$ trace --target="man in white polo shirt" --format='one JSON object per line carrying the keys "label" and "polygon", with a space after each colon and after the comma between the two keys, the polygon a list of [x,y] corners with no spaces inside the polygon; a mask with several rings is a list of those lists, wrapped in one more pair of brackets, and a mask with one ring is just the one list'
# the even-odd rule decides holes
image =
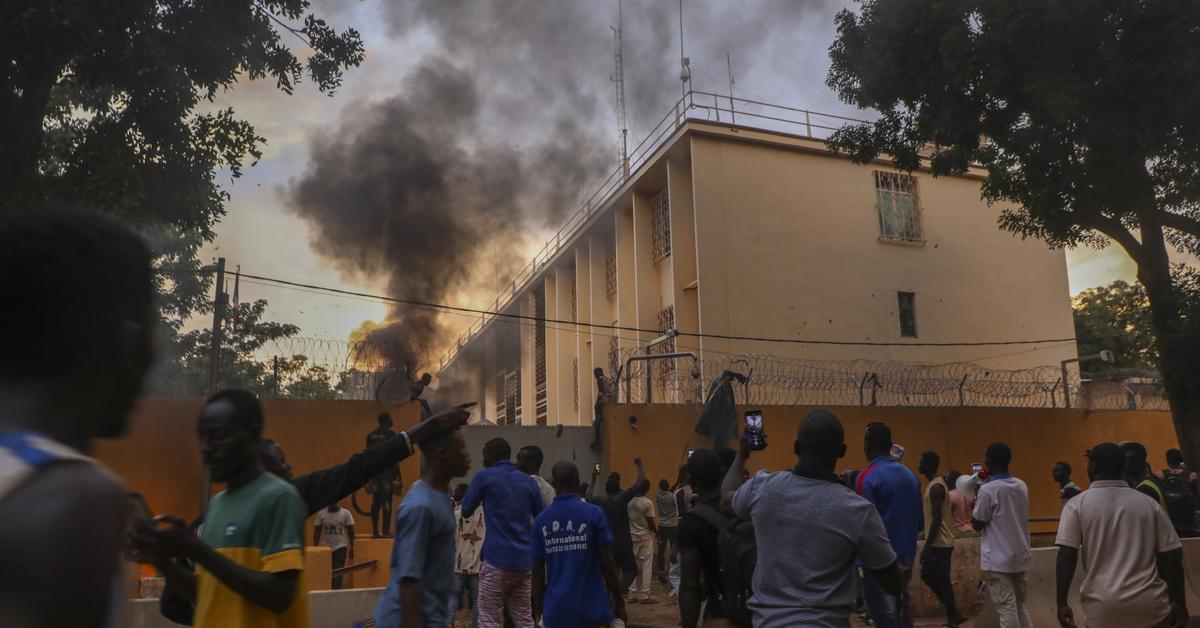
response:
{"label": "man in white polo shirt", "polygon": [[986,450],[984,459],[990,479],[978,490],[976,503],[972,515],[972,525],[981,535],[981,568],[984,573],[987,593],[999,615],[1001,628],[1032,628],[1032,622],[1026,606],[1025,572],[1029,569],[1032,559],[1028,528],[1029,499],[1026,483],[1008,473],[1012,453],[1010,447],[1003,443],[991,443]]}
{"label": "man in white polo shirt", "polygon": [[1077,624],[1067,600],[1080,552],[1086,572],[1080,589],[1085,623],[1089,628],[1110,628],[1183,627],[1187,621],[1181,544],[1170,521],[1155,500],[1129,487],[1122,477],[1125,455],[1117,444],[1103,443],[1088,451],[1088,474],[1092,482],[1089,489],[1067,503],[1062,514],[1056,542],[1060,549],[1057,562],[1057,603],[1059,623],[1066,628]]}

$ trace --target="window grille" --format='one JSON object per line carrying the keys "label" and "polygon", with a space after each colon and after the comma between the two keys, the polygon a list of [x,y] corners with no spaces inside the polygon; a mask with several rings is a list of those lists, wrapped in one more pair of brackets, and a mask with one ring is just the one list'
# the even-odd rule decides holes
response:
{"label": "window grille", "polygon": [[[670,305],[657,312],[658,330],[664,334],[675,329],[675,313],[674,306]],[[675,359],[667,359],[660,361],[655,365],[661,376],[665,377],[675,372]],[[676,347],[676,339],[672,338],[654,346],[654,353],[661,354],[675,353]]]}
{"label": "window grille", "polygon": [[578,358],[572,360],[572,377],[574,392],[573,398],[575,411],[578,412],[579,408],[579,400],[580,390],[579,379]]}
{"label": "window grille", "polygon": [[616,252],[615,248],[609,248],[606,255],[605,266],[605,280],[606,294],[611,295],[615,294],[617,290],[617,279]]}
{"label": "window grille", "polygon": [[923,241],[924,237],[916,178],[908,174],[882,171],[874,171],[880,231],[881,237],[907,241]]}
{"label": "window grille", "polygon": [[655,263],[671,254],[671,247],[670,205],[667,190],[665,188],[650,200],[652,231],[652,255]]}

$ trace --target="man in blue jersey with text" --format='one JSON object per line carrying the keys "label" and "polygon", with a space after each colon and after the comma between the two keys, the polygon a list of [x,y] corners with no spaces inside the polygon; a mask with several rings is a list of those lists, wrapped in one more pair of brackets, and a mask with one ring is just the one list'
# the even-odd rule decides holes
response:
{"label": "man in blue jersey with text", "polygon": [[618,573],[610,548],[614,538],[604,513],[599,507],[585,502],[580,496],[580,481],[577,465],[562,460],[553,466],[552,475],[556,496],[550,507],[535,519],[532,545],[535,617],[540,615],[546,628],[591,628],[608,624],[618,617],[623,621],[628,620],[624,605]]}

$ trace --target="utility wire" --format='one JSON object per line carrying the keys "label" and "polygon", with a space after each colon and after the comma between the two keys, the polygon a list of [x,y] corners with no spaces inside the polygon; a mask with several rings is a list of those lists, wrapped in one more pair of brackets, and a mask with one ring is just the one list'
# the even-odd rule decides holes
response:
{"label": "utility wire", "polygon": [[[280,285],[352,297],[372,299],[401,305],[486,316],[607,330],[662,335],[663,330],[580,322],[501,312],[378,295],[269,277],[241,272],[240,277]],[[1087,337],[1075,337],[1023,340],[991,341],[923,342],[823,340],[766,337],[679,331],[675,331],[677,336],[723,340],[811,345],[856,346],[909,346],[932,347],[1029,345],[1073,342],[1102,339],[1124,335],[1119,333]],[[164,269],[159,271],[170,274],[178,271]],[[184,272],[207,273],[212,271],[201,270]]]}

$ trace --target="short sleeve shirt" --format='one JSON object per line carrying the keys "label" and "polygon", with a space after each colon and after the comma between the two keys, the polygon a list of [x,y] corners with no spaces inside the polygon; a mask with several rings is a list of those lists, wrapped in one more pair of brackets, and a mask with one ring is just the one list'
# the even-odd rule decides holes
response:
{"label": "short sleeve shirt", "polygon": [[482,504],[488,533],[482,547],[482,559],[494,566],[507,571],[526,571],[531,569],[530,546],[533,518],[544,509],[542,495],[534,479],[519,470],[509,461],[501,461],[479,471],[472,480],[463,501],[463,511],[473,511]]}
{"label": "short sleeve shirt", "polygon": [[882,571],[897,561],[876,507],[841,484],[834,474],[800,470],[758,475],[738,489],[732,500],[734,515],[752,520],[759,550],[753,581],[753,595],[749,602],[756,628],[779,628],[796,626],[847,627],[856,593],[851,574],[856,556],[870,571]]}
{"label": "short sleeve shirt", "polygon": [[997,474],[979,488],[972,516],[976,520],[988,523],[981,533],[980,549],[982,570],[1004,573],[1021,573],[1029,569],[1032,559],[1028,527],[1029,500],[1027,487],[1024,482],[1008,474]]}
{"label": "short sleeve shirt", "polygon": [[549,482],[539,475],[533,474],[531,476],[537,484],[542,500],[544,507],[549,507],[554,500],[556,495],[556,491]]}
{"label": "short sleeve shirt", "polygon": [[461,516],[462,511],[461,506],[455,508],[454,515],[457,526],[455,568],[455,573],[466,574],[479,574],[481,565],[481,553],[482,545],[486,535],[483,512],[478,510],[470,517],[465,518]]}
{"label": "short sleeve shirt", "polygon": [[[264,472],[249,483],[233,491],[225,490],[212,498],[201,535],[203,541],[231,561],[251,571],[274,573],[304,570],[304,528],[307,510],[296,489],[277,476]],[[288,609],[278,614],[254,603],[235,592],[202,567],[197,567],[194,625],[198,628],[308,628],[308,598],[302,577],[295,579],[296,594]]]}
{"label": "short sleeve shirt", "polygon": [[678,526],[679,513],[676,500],[676,496],[670,492],[660,490],[656,495],[656,502],[658,513],[658,523],[661,528],[674,528]]}
{"label": "short sleeve shirt", "polygon": [[557,628],[592,627],[606,624],[612,621],[614,615],[602,574],[598,549],[612,544],[613,536],[607,525],[607,518],[599,507],[584,501],[577,495],[556,496],[553,503],[535,519],[532,547],[532,558],[546,562],[547,586],[543,613],[545,626]]}
{"label": "short sleeve shirt", "polygon": [[388,585],[378,602],[374,614],[377,626],[403,627],[404,611],[400,585],[403,580],[415,580],[420,582],[422,596],[422,611],[426,626],[444,626],[449,623],[448,602],[453,581],[457,529],[455,524],[452,498],[446,493],[435,489],[419,480],[412,487],[398,509]]}
{"label": "short sleeve shirt", "polygon": [[1062,512],[1056,544],[1079,549],[1085,572],[1080,590],[1085,622],[1092,628],[1117,628],[1140,625],[1155,625],[1169,615],[1169,597],[1166,583],[1158,577],[1156,555],[1179,548],[1181,544],[1169,519],[1154,500],[1132,489],[1123,481],[1094,481],[1089,489],[1068,502]]}
{"label": "short sleeve shirt", "polygon": [[354,521],[351,511],[341,507],[337,512],[331,513],[325,508],[318,512],[315,518],[315,526],[321,529],[320,544],[333,550],[345,548],[349,545],[349,528],[353,527]]}
{"label": "short sleeve shirt", "polygon": [[627,507],[631,536],[635,539],[645,539],[653,536],[648,523],[655,518],[655,513],[653,504],[647,497],[641,496],[632,498]]}
{"label": "short sleeve shirt", "polygon": [[884,455],[872,461],[870,465],[859,474],[857,480],[858,493],[877,508],[895,552],[902,566],[908,567],[913,565],[916,555],[917,536],[925,526],[922,505],[922,497],[919,480],[905,466],[890,455]]}

